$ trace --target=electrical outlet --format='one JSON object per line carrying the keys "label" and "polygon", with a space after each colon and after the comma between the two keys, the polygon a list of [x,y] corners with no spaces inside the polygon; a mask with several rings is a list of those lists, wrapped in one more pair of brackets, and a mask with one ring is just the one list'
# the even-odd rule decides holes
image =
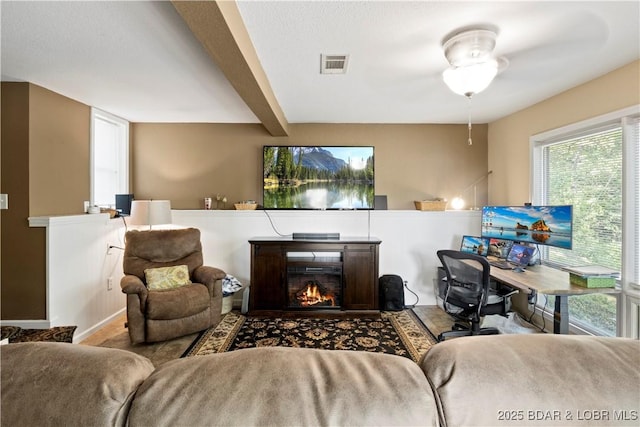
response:
{"label": "electrical outlet", "polygon": [[8,194],[0,194],[0,209],[8,209]]}
{"label": "electrical outlet", "polygon": [[107,281],[107,290],[112,290],[113,286],[113,278],[111,277],[109,277]]}

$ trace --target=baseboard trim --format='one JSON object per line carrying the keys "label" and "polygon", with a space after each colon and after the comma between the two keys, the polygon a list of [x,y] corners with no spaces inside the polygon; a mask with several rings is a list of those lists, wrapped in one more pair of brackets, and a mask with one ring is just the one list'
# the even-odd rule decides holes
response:
{"label": "baseboard trim", "polygon": [[87,338],[92,335],[103,327],[110,323],[115,319],[121,315],[126,311],[126,306],[110,316],[104,319],[90,328],[79,333],[74,335],[73,342],[75,343],[79,343]]}

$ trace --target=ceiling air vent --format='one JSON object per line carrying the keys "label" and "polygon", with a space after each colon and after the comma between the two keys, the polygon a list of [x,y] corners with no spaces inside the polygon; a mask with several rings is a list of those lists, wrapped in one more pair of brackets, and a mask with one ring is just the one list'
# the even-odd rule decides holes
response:
{"label": "ceiling air vent", "polygon": [[331,55],[321,54],[321,74],[342,74],[346,73],[349,55]]}

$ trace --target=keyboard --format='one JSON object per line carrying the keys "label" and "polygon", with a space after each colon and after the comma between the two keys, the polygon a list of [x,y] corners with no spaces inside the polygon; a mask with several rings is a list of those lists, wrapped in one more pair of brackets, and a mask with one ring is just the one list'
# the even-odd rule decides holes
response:
{"label": "keyboard", "polygon": [[510,270],[514,268],[514,266],[510,263],[507,261],[489,261],[489,264],[492,266],[502,269],[506,269]]}

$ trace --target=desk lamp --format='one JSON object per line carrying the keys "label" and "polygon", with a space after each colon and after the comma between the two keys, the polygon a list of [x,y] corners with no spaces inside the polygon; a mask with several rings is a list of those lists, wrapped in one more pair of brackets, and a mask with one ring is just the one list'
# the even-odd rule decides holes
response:
{"label": "desk lamp", "polygon": [[477,185],[483,180],[494,172],[490,170],[476,180],[470,185],[465,188],[458,196],[452,199],[451,203],[451,207],[456,210],[460,210],[464,208],[465,202],[462,196],[464,194],[473,187],[473,205],[472,210],[478,210],[477,201]]}

